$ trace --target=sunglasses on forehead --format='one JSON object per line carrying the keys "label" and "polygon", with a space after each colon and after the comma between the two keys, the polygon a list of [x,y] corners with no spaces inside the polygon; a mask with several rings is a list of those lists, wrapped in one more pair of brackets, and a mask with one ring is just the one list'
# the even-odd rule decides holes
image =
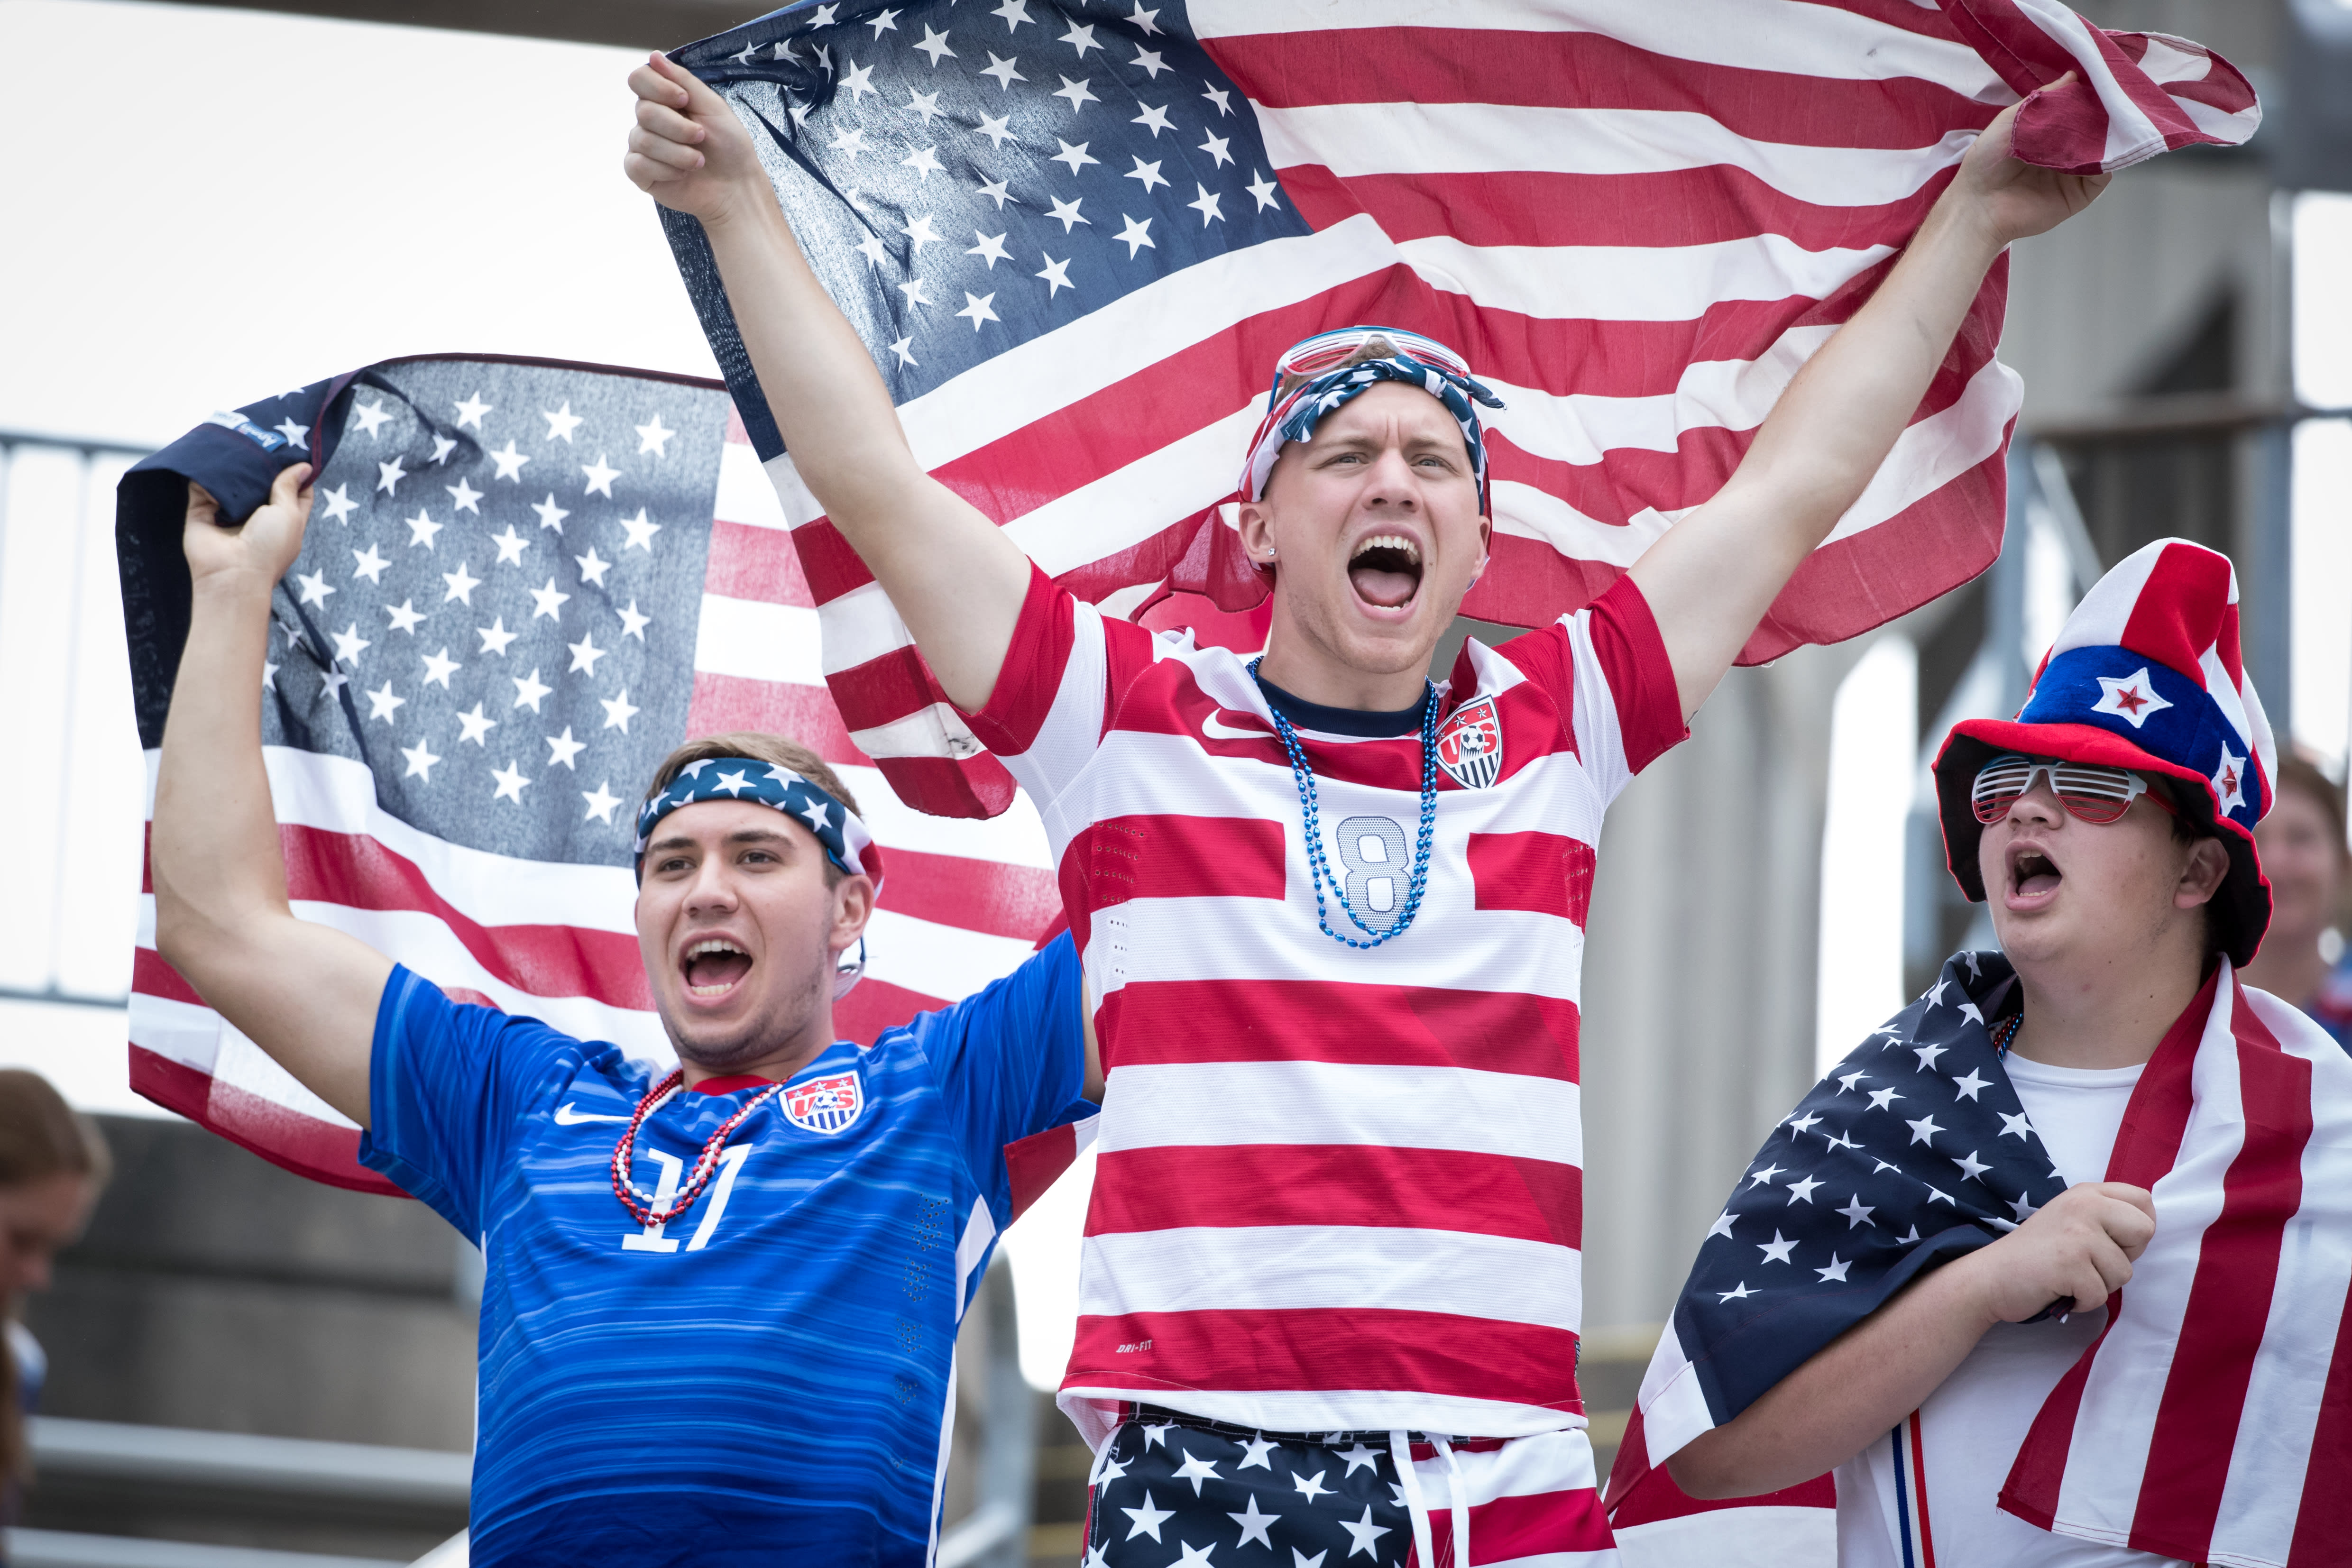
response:
{"label": "sunglasses on forehead", "polygon": [[1285,352],[1275,369],[1275,383],[1278,387],[1290,378],[1311,379],[1340,366],[1375,339],[1387,340],[1401,357],[1465,378],[1470,374],[1466,362],[1448,349],[1417,334],[1389,329],[1365,328],[1327,333],[1302,341]]}
{"label": "sunglasses on forehead", "polygon": [[1995,758],[1978,771],[1971,790],[1971,806],[1979,823],[1990,825],[1999,822],[2040,778],[2046,778],[2054,796],[2068,813],[2079,821],[2094,824],[2110,823],[2121,819],[2142,795],[2169,813],[2175,810],[2168,800],[2137,773],[2116,768],[2032,758],[2013,753]]}

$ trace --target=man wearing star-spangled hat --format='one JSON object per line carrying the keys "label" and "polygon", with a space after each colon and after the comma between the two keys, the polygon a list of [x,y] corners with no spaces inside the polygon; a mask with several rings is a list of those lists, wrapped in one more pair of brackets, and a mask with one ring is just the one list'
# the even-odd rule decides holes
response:
{"label": "man wearing star-spangled hat", "polygon": [[[1956,956],[1933,988],[1853,1051],[1769,1139],[1714,1225],[1647,1375],[1609,1497],[1630,1562],[1696,1565],[1718,1541],[1690,1522],[1635,1544],[1677,1509],[1671,1483],[1702,1498],[1754,1498],[1835,1470],[1838,1562],[1848,1568],[2148,1568],[2162,1563],[2343,1563],[2352,1520],[2342,1480],[2352,1464],[2352,1061],[2296,1009],[2236,978],[2261,942],[2272,907],[2252,831],[2271,800],[2275,746],[2240,653],[2236,579],[2225,556],[2177,538],[2148,545],[2106,573],[2068,619],[2017,717],[1957,725],[1933,768],[1951,872],[1971,901],[1988,902],[2001,951]],[[1742,1507],[1719,1520],[1738,1539]]]}

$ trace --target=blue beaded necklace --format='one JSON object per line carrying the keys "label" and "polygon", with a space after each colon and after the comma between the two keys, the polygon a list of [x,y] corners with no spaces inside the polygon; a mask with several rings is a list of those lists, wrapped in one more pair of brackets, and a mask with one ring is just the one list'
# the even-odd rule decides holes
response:
{"label": "blue beaded necklace", "polygon": [[[1303,812],[1306,848],[1317,904],[1318,927],[1326,936],[1351,947],[1369,950],[1402,935],[1412,925],[1423,898],[1433,843],[1436,798],[1435,735],[1440,699],[1435,685],[1427,683],[1421,728],[1422,772],[1419,831],[1407,894],[1398,915],[1385,930],[1377,930],[1365,923],[1348,901],[1341,880],[1329,873],[1320,838],[1318,787],[1293,725],[1276,705],[1268,704],[1276,733],[1290,761]],[[1355,926],[1371,939],[1362,942],[1333,929],[1328,923],[1324,886],[1328,879],[1332,898]],[[1248,671],[1256,679],[1262,655],[1249,663]]]}

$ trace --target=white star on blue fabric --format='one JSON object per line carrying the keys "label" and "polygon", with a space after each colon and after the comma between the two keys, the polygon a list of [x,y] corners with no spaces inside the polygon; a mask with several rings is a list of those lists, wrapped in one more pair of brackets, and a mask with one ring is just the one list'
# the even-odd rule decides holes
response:
{"label": "white star on blue fabric", "polygon": [[1173,1479],[1189,1479],[1194,1487],[1196,1498],[1201,1495],[1202,1482],[1206,1479],[1222,1479],[1212,1462],[1202,1457],[1187,1452],[1183,1463],[1173,1473]]}
{"label": "white star on blue fabric", "polygon": [[1242,1536],[1237,1545],[1247,1545],[1255,1539],[1256,1542],[1271,1549],[1271,1542],[1267,1532],[1272,1523],[1278,1521],[1281,1516],[1264,1512],[1259,1510],[1256,1495],[1253,1492],[1246,1497],[1244,1512],[1228,1512],[1227,1516],[1241,1527]]}
{"label": "white star on blue fabric", "polygon": [[1131,1541],[1140,1535],[1149,1535],[1156,1543],[1160,1542],[1160,1528],[1165,1521],[1174,1516],[1174,1511],[1160,1510],[1156,1507],[1148,1489],[1141,1508],[1125,1508],[1121,1510],[1133,1522],[1127,1539]]}
{"label": "white star on blue fabric", "polygon": [[2232,754],[2225,742],[2221,747],[2221,763],[2210,783],[2224,815],[2242,807],[2245,802],[2242,788],[2242,768],[2247,758]]}
{"label": "white star on blue fabric", "polygon": [[1360,1521],[1352,1522],[1340,1520],[1340,1527],[1349,1532],[1352,1542],[1347,1557],[1351,1558],[1360,1552],[1374,1558],[1375,1564],[1379,1560],[1374,1547],[1379,1537],[1389,1532],[1391,1527],[1372,1525],[1372,1511],[1369,1503]]}
{"label": "white star on blue fabric", "polygon": [[2144,665],[2133,674],[2119,679],[2104,676],[2096,677],[2103,694],[2091,711],[2124,717],[2136,730],[2143,727],[2148,716],[2175,706],[2156,692],[2148,666]]}

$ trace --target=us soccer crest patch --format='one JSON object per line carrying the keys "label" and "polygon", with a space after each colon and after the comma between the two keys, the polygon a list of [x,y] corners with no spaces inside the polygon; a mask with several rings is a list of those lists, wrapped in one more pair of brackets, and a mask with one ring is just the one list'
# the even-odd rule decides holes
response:
{"label": "us soccer crest patch", "polygon": [[781,1096],[786,1118],[796,1126],[823,1135],[836,1134],[852,1125],[861,1113],[866,1103],[858,1075],[853,1071],[828,1075],[787,1086]]}
{"label": "us soccer crest patch", "polygon": [[1492,695],[1480,696],[1456,709],[1438,733],[1434,746],[1439,765],[1457,785],[1466,789],[1483,789],[1495,783],[1503,763],[1503,741],[1499,716]]}

